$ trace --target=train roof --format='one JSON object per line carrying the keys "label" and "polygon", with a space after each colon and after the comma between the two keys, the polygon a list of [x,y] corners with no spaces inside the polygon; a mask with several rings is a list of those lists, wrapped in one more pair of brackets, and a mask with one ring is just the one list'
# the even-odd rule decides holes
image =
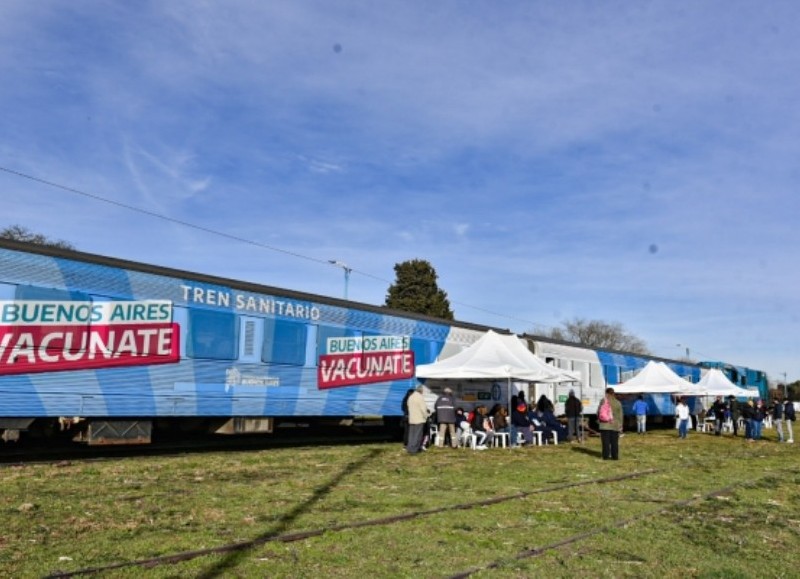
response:
{"label": "train roof", "polygon": [[485,332],[491,329],[503,333],[512,333],[510,330],[455,320],[447,320],[431,316],[333,297],[286,289],[279,287],[163,266],[128,260],[53,246],[18,241],[0,237],[0,248],[83,262],[156,275],[186,279],[210,284],[223,285],[236,289],[258,293],[266,293],[303,301],[311,301],[346,308],[356,308],[384,315],[393,315],[432,323],[443,324],[465,329]]}

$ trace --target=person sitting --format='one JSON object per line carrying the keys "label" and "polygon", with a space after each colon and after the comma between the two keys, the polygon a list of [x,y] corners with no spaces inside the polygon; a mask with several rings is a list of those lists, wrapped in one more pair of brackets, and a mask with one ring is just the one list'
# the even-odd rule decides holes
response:
{"label": "person sitting", "polygon": [[493,408],[491,414],[493,429],[495,433],[509,433],[510,428],[508,410],[504,405],[496,404]]}
{"label": "person sitting", "polygon": [[476,444],[476,448],[482,450],[487,448],[486,443],[489,438],[490,431],[487,430],[488,422],[487,410],[485,406],[479,405],[475,410],[473,418],[470,424],[472,431],[477,437]]}
{"label": "person sitting", "polygon": [[511,419],[511,446],[514,447],[518,446],[517,434],[521,434],[525,444],[532,444],[531,422],[528,416],[528,407],[524,400],[517,399],[512,406]]}
{"label": "person sitting", "polygon": [[463,437],[462,436],[464,429],[462,425],[464,425],[469,429],[469,424],[467,415],[462,407],[458,407],[455,412],[456,441],[461,441]]}
{"label": "person sitting", "polygon": [[556,437],[557,442],[564,442],[567,438],[567,430],[565,426],[559,422],[552,411],[546,411],[540,413],[539,419],[543,426],[545,441],[551,435]]}
{"label": "person sitting", "polygon": [[536,410],[541,413],[549,411],[550,412],[554,412],[554,406],[552,402],[546,395],[542,394],[542,396],[538,400],[536,406]]}

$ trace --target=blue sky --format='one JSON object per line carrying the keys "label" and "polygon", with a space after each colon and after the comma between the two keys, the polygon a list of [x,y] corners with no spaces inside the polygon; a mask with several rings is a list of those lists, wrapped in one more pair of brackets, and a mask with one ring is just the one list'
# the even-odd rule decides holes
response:
{"label": "blue sky", "polygon": [[[800,218],[800,5],[793,1],[489,1],[385,2],[145,0],[127,3],[6,0],[0,4],[0,108],[0,195],[4,208],[0,226],[19,224],[87,251],[340,297],[344,288],[343,270],[327,263],[332,258],[350,265],[349,298],[381,305],[398,262],[418,258],[431,261],[459,319],[523,332],[539,331],[576,317],[619,322],[661,356],[721,360],[766,370],[773,379],[800,379],[800,281],[797,223]],[[81,195],[20,177],[11,170],[88,193]]]}

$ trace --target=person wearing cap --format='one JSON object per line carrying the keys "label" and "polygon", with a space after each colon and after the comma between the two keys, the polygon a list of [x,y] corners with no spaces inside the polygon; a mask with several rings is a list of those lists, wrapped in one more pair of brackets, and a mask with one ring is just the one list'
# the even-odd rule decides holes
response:
{"label": "person wearing cap", "polygon": [[453,448],[457,447],[458,441],[456,434],[456,418],[455,399],[451,388],[446,387],[434,403],[434,410],[438,427],[438,435],[436,441],[436,447],[443,447],[445,440],[446,433],[449,433],[450,440],[450,444]]}
{"label": "person wearing cap", "polygon": [[428,409],[423,394],[424,388],[421,384],[416,387],[414,392],[408,397],[409,423],[409,428],[408,443],[406,449],[409,454],[418,454],[422,449],[424,429],[426,422],[430,413]]}

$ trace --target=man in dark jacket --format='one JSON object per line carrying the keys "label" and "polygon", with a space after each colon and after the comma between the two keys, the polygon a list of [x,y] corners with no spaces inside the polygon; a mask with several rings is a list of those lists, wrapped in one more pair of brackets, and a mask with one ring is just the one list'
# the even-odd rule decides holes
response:
{"label": "man in dark jacket", "polygon": [[754,439],[754,428],[755,408],[751,399],[750,399],[742,406],[741,415],[745,424],[745,437],[748,442],[752,442]]}
{"label": "man in dark jacket", "polygon": [[450,444],[453,448],[457,448],[456,425],[456,416],[455,399],[451,388],[446,387],[441,395],[436,399],[434,406],[434,410],[438,424],[438,433],[435,446],[440,447],[444,445],[446,433],[449,433],[450,440]]}
{"label": "man in dark jacket", "polygon": [[785,442],[783,429],[784,417],[784,404],[782,400],[776,398],[773,408],[772,418],[774,427],[778,438],[778,442]]}
{"label": "man in dark jacket", "polygon": [[729,407],[730,415],[732,423],[733,431],[733,435],[736,436],[738,435],[738,422],[741,416],[740,407],[739,403],[735,396],[731,395],[729,397]]}
{"label": "man in dark jacket", "polygon": [[784,419],[786,427],[787,435],[787,443],[793,443],[793,424],[795,420],[795,409],[794,404],[791,400],[787,398],[784,402]]}
{"label": "man in dark jacket", "polygon": [[570,390],[568,398],[565,404],[565,414],[567,418],[568,429],[567,436],[567,441],[572,441],[578,437],[580,420],[582,412],[582,401],[576,397],[574,390]]}
{"label": "man in dark jacket", "polygon": [[725,404],[721,396],[717,396],[716,399],[712,405],[711,410],[713,412],[715,429],[715,435],[720,436],[722,433],[722,427],[725,420]]}

